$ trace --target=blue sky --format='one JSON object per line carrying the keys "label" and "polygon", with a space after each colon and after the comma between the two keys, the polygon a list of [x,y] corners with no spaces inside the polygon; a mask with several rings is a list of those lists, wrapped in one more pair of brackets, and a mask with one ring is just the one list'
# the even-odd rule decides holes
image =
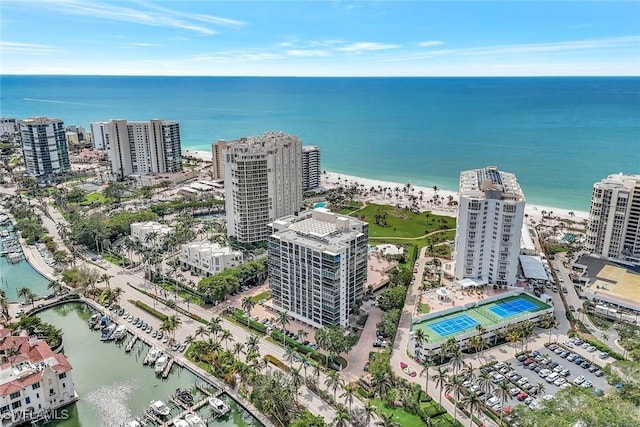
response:
{"label": "blue sky", "polygon": [[640,75],[640,1],[591,2],[509,1],[494,2],[424,1],[187,1],[1,0],[0,5],[0,71],[6,74],[206,75],[311,76],[450,76],[595,75]]}

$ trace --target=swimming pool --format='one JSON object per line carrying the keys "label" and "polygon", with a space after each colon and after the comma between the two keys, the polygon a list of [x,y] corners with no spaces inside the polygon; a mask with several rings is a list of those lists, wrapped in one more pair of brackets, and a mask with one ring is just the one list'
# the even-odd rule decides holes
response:
{"label": "swimming pool", "polygon": [[326,202],[318,202],[313,205],[313,207],[314,209],[319,208],[324,208],[328,205],[327,204]]}

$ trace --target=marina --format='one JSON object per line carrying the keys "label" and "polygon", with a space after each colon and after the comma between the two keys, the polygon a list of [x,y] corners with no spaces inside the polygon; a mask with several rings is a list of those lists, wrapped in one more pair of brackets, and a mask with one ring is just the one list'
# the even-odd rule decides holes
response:
{"label": "marina", "polygon": [[[58,427],[110,425],[131,427],[138,426],[260,426],[260,422],[234,401],[203,378],[199,377],[184,367],[167,352],[146,342],[146,337],[126,332],[124,339],[99,342],[104,331],[91,328],[91,319],[95,312],[83,303],[70,303],[43,311],[38,316],[44,320],[74,334],[65,334],[65,353],[74,367],[74,379],[80,400],[67,408],[70,419],[54,421],[50,425]],[[219,399],[231,408],[225,416],[218,416],[209,403],[211,396]],[[169,410],[168,416],[162,416],[151,408],[151,402],[161,401]],[[155,362],[149,364],[153,369],[144,368],[143,363],[153,348],[157,348]],[[160,374],[156,374],[156,364],[163,357],[168,358]],[[92,321],[99,326],[105,316],[99,315]],[[114,333],[119,327],[110,319],[103,328],[115,325]]]}
{"label": "marina", "polygon": [[47,288],[49,280],[37,272],[25,259],[24,254],[10,222],[5,214],[1,214],[0,219],[4,218],[4,221],[0,221],[0,252],[3,256],[0,259],[0,289],[5,292],[7,297],[10,302],[17,302],[21,300],[16,293],[22,288],[28,288],[39,297],[45,296],[48,292]]}

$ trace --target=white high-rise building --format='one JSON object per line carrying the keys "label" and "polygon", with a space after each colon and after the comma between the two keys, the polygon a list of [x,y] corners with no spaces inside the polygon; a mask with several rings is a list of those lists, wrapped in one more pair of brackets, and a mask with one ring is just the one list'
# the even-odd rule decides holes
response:
{"label": "white high-rise building", "polygon": [[345,327],[349,325],[349,315],[354,304],[362,298],[367,274],[368,240],[368,224],[348,216],[333,213],[325,209],[303,211],[299,216],[292,215],[278,219],[269,225],[272,233],[268,242],[268,277],[274,305],[286,311],[293,317],[316,327],[335,325]]}
{"label": "white high-rise building", "polygon": [[223,155],[227,230],[228,236],[232,236],[242,243],[266,241],[269,235],[268,224],[278,218],[293,214],[299,211],[302,205],[301,162],[302,141],[296,136],[288,135],[281,132],[268,132],[260,136],[250,137],[229,141]]}
{"label": "white high-rise building", "polygon": [[606,258],[615,259],[640,264],[640,175],[634,175],[614,174],[594,184],[593,189],[588,223],[586,247],[590,252]]}
{"label": "white high-rise building", "polygon": [[228,145],[225,140],[220,140],[212,144],[212,179],[217,180],[224,180],[224,165],[223,158],[224,150]]}
{"label": "white high-rise building", "polygon": [[91,126],[95,149],[107,149],[111,170],[117,180],[121,180],[132,174],[163,173],[173,173],[182,171],[182,160],[179,122],[154,119],[147,122],[129,122],[125,120],[111,120],[107,122],[92,123]]}
{"label": "white high-rise building", "polygon": [[305,191],[316,188],[320,186],[321,167],[320,156],[320,149],[316,146],[302,146],[302,190]]}
{"label": "white high-rise building", "polygon": [[516,279],[522,227],[524,216],[525,198],[514,174],[499,171],[496,167],[491,166],[486,168],[465,171],[461,172],[459,190],[460,195],[455,244],[455,279],[460,280],[468,278],[491,284],[504,285],[513,285]]}
{"label": "white high-rise building", "polygon": [[64,124],[62,120],[43,117],[33,117],[26,120],[19,120],[20,139],[27,173],[40,181],[50,181],[54,175],[62,174],[71,170],[69,155]]}

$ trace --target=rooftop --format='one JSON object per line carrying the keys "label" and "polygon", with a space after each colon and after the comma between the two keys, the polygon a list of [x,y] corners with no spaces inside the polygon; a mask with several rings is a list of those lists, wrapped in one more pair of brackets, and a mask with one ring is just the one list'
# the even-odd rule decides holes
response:
{"label": "rooftop", "polygon": [[460,180],[459,187],[461,196],[473,198],[495,199],[519,201],[524,201],[524,195],[518,183],[514,174],[500,171],[494,166],[489,166],[484,168],[462,171],[460,175]]}

